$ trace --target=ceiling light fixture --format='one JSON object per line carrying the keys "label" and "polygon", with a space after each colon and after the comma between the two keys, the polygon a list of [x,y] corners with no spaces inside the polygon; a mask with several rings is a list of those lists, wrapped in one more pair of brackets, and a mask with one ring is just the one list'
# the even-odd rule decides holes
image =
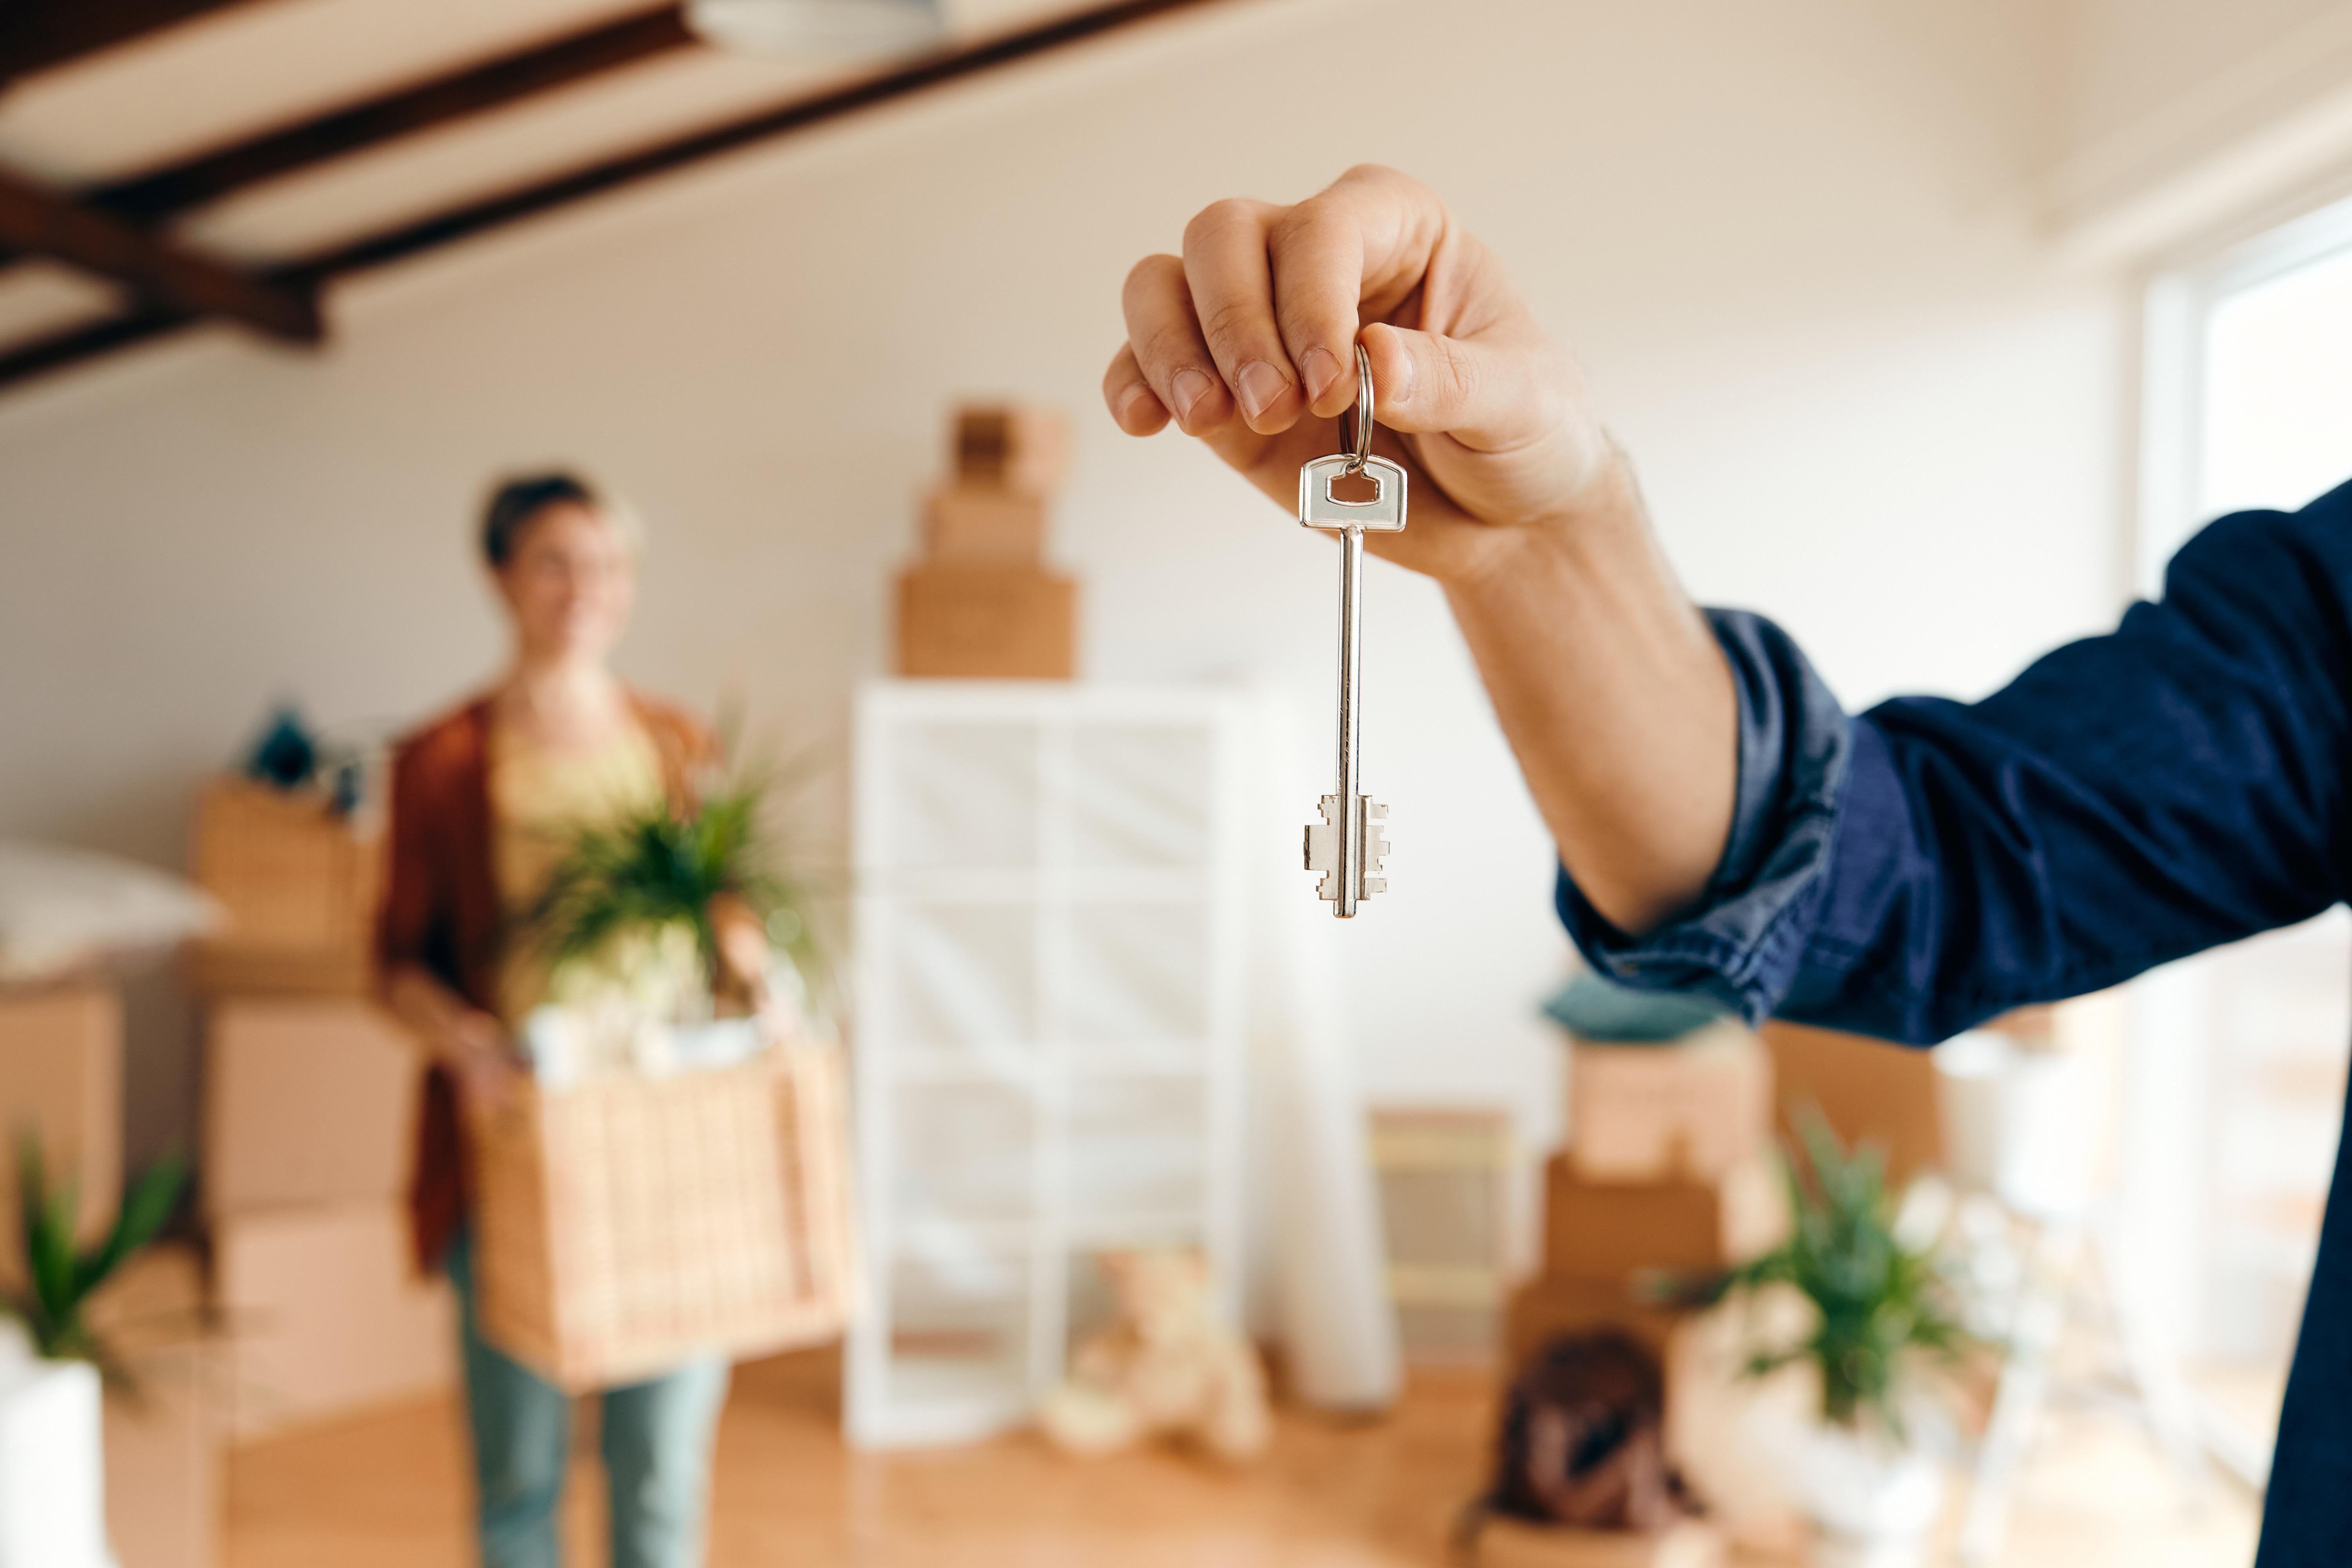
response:
{"label": "ceiling light fixture", "polygon": [[685,10],[688,26],[708,42],[728,50],[763,56],[812,55],[866,57],[910,52],[936,43],[945,33],[939,0],[687,0]]}

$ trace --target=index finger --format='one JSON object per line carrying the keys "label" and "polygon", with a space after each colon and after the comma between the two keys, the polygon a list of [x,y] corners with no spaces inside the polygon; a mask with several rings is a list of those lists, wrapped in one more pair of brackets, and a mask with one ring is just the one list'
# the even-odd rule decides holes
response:
{"label": "index finger", "polygon": [[[1327,417],[1341,413],[1356,399],[1353,349],[1361,324],[1384,319],[1403,305],[1421,284],[1448,224],[1446,210],[1428,188],[1390,168],[1360,164],[1325,190],[1289,209],[1269,234],[1268,247],[1278,325],[1287,352],[1305,380],[1311,412]],[[1368,342],[1381,372],[1379,346]]]}

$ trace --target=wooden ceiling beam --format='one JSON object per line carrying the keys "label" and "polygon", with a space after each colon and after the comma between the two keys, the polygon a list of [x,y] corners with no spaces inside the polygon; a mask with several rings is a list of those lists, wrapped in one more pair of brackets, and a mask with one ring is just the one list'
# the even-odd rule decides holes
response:
{"label": "wooden ceiling beam", "polygon": [[[929,54],[875,75],[722,125],[668,140],[458,206],[274,268],[260,282],[310,292],[333,279],[402,259],[693,164],[1178,13],[1239,0],[1116,0],[997,37]],[[193,317],[150,310],[115,321],[79,327],[0,353],[0,385],[23,381],[188,325]]]}
{"label": "wooden ceiling beam", "polygon": [[62,328],[37,338],[11,344],[0,361],[0,385],[33,379],[42,374],[175,332],[194,323],[195,319],[184,312],[147,305],[119,315]]}
{"label": "wooden ceiling beam", "polygon": [[239,189],[466,117],[472,116],[697,42],[677,4],[649,9],[436,78],[417,81],[353,105],[212,150],[173,165],[85,192],[84,203],[126,217],[151,222],[201,205]]}
{"label": "wooden ceiling beam", "polygon": [[1115,0],[1007,34],[918,57],[906,64],[824,92],[611,158],[389,229],[283,268],[284,275],[319,281],[366,270],[719,156],[1173,14],[1233,0]]}
{"label": "wooden ceiling beam", "polygon": [[0,240],[20,250],[49,257],[128,287],[141,300],[170,311],[232,319],[274,337],[301,342],[318,342],[322,331],[314,287],[303,281],[265,279],[181,247],[106,214],[96,212],[15,175],[0,173]]}
{"label": "wooden ceiling beam", "polygon": [[197,17],[244,4],[249,0],[9,0],[0,7],[0,82],[66,63]]}

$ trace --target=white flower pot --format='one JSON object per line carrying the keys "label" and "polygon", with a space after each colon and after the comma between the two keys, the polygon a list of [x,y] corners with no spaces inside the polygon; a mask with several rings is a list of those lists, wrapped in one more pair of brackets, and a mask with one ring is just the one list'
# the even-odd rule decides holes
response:
{"label": "white flower pot", "polygon": [[1814,1559],[1819,1568],[1920,1568],[1927,1562],[1930,1536],[1941,1514],[1946,1485],[1944,1468],[1932,1455],[1896,1443],[1886,1435],[1817,1425],[1810,1427],[1792,1457],[1791,1475],[1803,1505],[1821,1529]]}
{"label": "white flower pot", "polygon": [[2088,1206],[2097,1147],[2098,1085],[2092,1063],[2079,1055],[2023,1050],[2002,1035],[1972,1031],[1949,1039],[1933,1053],[1940,1079],[1938,1096],[1950,1173],[1962,1185],[1990,1193],[2019,1213],[2037,1218],[2077,1216]]}
{"label": "white flower pot", "polygon": [[43,1361],[33,1355],[19,1324],[0,1321],[0,1568],[115,1568],[104,1531],[101,1384],[95,1368],[85,1363]]}

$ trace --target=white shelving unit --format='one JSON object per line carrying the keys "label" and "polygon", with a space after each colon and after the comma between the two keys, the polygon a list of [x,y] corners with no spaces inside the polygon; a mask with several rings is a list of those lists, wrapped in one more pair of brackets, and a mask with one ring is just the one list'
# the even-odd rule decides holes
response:
{"label": "white shelving unit", "polygon": [[1118,1246],[1201,1246],[1213,1262],[1229,1314],[1237,1309],[1241,1249],[1238,1179],[1244,990],[1244,700],[1218,689],[898,680],[868,685],[857,702],[854,767],[855,1061],[866,1298],[848,1345],[845,1426],[854,1444],[884,1447],[967,1441],[1019,1423],[1062,1373],[1069,1346],[1108,1307],[1091,1256]]}

